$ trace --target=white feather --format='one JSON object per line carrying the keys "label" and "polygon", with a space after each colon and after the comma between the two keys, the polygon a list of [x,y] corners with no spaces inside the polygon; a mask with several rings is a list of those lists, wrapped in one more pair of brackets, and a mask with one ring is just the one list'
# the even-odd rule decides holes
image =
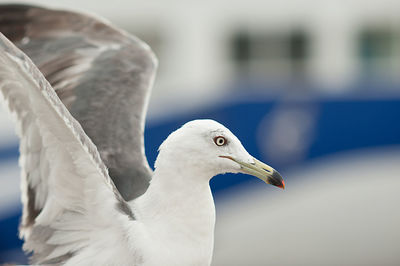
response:
{"label": "white feather", "polygon": [[[40,210],[40,214],[36,218],[33,224],[21,230],[21,234],[25,239],[25,249],[39,254],[49,252],[45,257],[39,256],[38,263],[62,256],[74,253],[77,258],[93,245],[93,237],[96,236],[96,244],[105,248],[109,247],[110,236],[122,246],[129,246],[126,242],[124,223],[128,225],[134,223],[128,216],[117,210],[118,200],[115,195],[115,189],[100,158],[93,144],[56,96],[52,88],[29,59],[2,35],[0,35],[0,76],[1,82],[0,91],[14,116],[19,128],[18,133],[21,140],[21,156],[20,163],[22,170],[22,185],[24,209],[25,215],[27,211],[27,191],[29,186],[35,193],[35,208]],[[45,228],[50,235],[44,244],[36,240],[44,233],[40,228]],[[111,257],[103,259],[102,264],[115,263],[118,259]],[[85,227],[78,226],[77,221],[85,222]],[[113,249],[118,251],[118,245],[114,244]],[[117,217],[118,222],[114,223]]]}

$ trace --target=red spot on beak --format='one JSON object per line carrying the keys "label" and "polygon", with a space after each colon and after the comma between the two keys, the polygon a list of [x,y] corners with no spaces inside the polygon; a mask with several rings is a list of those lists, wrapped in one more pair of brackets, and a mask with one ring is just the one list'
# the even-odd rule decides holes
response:
{"label": "red spot on beak", "polygon": [[285,183],[283,179],[282,181],[282,185],[281,186],[277,186],[283,189],[285,189]]}

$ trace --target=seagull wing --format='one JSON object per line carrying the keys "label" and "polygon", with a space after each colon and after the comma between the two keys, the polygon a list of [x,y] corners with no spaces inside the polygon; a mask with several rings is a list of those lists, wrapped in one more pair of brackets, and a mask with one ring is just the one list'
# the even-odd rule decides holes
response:
{"label": "seagull wing", "polygon": [[101,157],[109,170],[110,175],[125,200],[131,200],[146,192],[152,173],[145,156],[143,131],[149,96],[157,66],[157,60],[148,46],[138,39],[94,17],[73,12],[47,9],[33,6],[21,5],[0,5],[0,31],[18,47],[29,56],[55,90],[57,94],[75,119],[79,121],[85,132],[97,147]]}
{"label": "seagull wing", "polygon": [[90,252],[90,245],[97,245],[102,253],[112,250],[111,246],[118,248],[124,247],[124,241],[128,241],[128,226],[135,221],[131,209],[115,187],[95,146],[77,121],[72,117],[51,86],[29,58],[0,33],[0,93],[3,97],[8,108],[15,116],[17,123],[17,131],[21,140],[20,149],[20,163],[22,170],[22,198],[24,209],[20,232],[25,239],[24,250],[33,252],[33,263],[46,264],[64,262],[80,252]]}

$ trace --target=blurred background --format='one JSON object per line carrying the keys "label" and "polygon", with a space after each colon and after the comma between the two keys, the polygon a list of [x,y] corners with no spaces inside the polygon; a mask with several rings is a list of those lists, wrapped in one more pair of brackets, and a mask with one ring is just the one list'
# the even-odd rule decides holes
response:
{"label": "blurred background", "polygon": [[[65,8],[97,14],[144,40],[153,48],[159,59],[159,69],[150,103],[145,135],[146,152],[150,165],[154,163],[157,148],[170,133],[188,120],[200,118],[211,118],[223,123],[236,134],[250,153],[279,170],[286,181],[286,190],[282,191],[245,175],[219,175],[211,181],[217,209],[217,222],[213,265],[400,265],[400,192],[400,0],[331,0],[263,1],[259,0],[231,1],[226,0],[202,1],[184,0],[156,1],[119,0],[110,1],[46,0],[28,2],[58,8]],[[14,126],[1,105],[0,110],[0,262],[26,262],[17,233],[21,210],[19,186],[18,151],[18,140],[14,133]]]}

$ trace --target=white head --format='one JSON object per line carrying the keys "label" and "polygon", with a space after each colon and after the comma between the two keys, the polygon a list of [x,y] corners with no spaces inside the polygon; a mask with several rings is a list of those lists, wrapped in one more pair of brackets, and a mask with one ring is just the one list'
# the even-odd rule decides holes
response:
{"label": "white head", "polygon": [[155,165],[156,170],[165,166],[174,167],[175,171],[186,173],[192,172],[205,173],[205,175],[200,177],[210,179],[215,175],[229,172],[232,173],[242,172],[256,176],[266,182],[282,188],[284,188],[284,183],[279,173],[269,166],[257,160],[247,152],[237,137],[228,129],[216,121],[210,120],[195,120],[187,123],[177,130],[170,134],[160,147],[158,156]]}

